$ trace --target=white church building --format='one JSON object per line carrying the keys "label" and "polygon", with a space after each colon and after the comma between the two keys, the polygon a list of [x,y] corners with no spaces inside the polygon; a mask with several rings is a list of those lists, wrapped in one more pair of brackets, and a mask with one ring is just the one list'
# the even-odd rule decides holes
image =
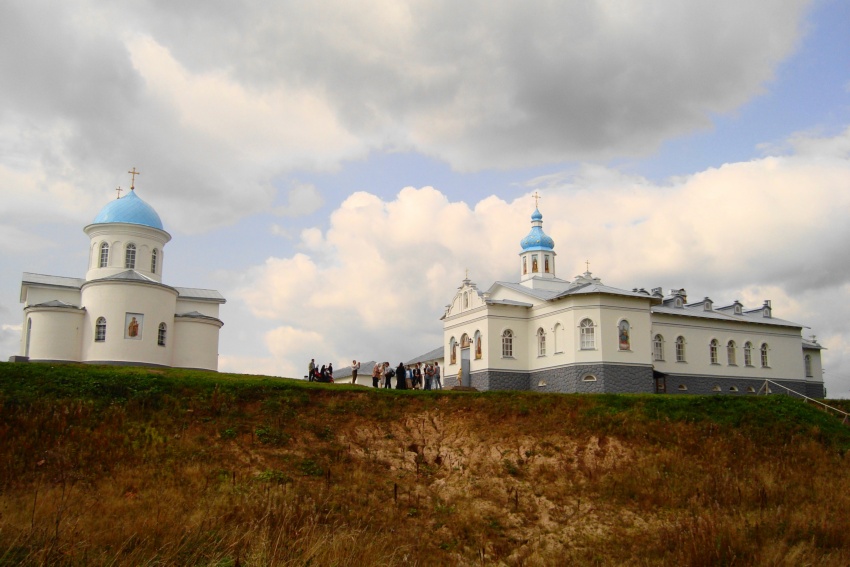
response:
{"label": "white church building", "polygon": [[736,300],[729,305],[715,305],[709,297],[690,303],[685,289],[674,289],[663,295],[661,288],[624,290],[608,286],[588,271],[570,281],[557,278],[554,240],[543,232],[541,213],[536,208],[531,217],[531,231],[520,243],[518,282],[496,282],[484,292],[466,277],[442,317],[444,332],[445,374],[450,381],[460,370],[463,383],[481,390],[529,390],[553,392],[756,394],[768,379],[809,397],[824,397],[820,347],[816,340],[803,338],[803,325],[775,317],[769,301],[749,309]]}
{"label": "white church building", "polygon": [[132,187],[128,194],[108,203],[84,230],[89,239],[88,268],[84,279],[60,276],[23,273],[20,300],[24,305],[20,354],[11,358],[16,361],[40,361],[172,367],[218,370],[219,333],[223,323],[219,317],[219,307],[226,300],[215,290],[175,287],[162,283],[165,260],[165,246],[171,239],[155,210],[141,199]]}

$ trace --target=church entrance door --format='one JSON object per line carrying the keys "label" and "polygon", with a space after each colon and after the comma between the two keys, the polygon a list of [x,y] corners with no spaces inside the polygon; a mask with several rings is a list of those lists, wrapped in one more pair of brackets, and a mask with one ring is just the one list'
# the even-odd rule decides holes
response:
{"label": "church entrance door", "polygon": [[471,385],[470,374],[470,353],[471,349],[468,347],[461,349],[461,357],[462,379],[462,385],[468,387]]}

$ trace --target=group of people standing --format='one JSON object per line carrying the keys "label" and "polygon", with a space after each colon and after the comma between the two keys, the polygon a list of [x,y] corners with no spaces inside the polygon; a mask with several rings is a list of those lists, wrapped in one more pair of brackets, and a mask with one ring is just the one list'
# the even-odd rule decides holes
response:
{"label": "group of people standing", "polygon": [[395,389],[422,389],[426,390],[443,389],[441,371],[439,363],[427,364],[423,368],[421,362],[414,365],[405,365],[401,363],[395,368],[390,367],[389,362],[375,363],[372,373],[373,387],[378,388],[392,388],[392,379],[395,378]]}
{"label": "group of people standing", "polygon": [[308,368],[308,380],[311,381],[331,383],[334,383],[333,374],[333,366],[331,362],[318,368],[315,362],[315,359],[311,359]]}

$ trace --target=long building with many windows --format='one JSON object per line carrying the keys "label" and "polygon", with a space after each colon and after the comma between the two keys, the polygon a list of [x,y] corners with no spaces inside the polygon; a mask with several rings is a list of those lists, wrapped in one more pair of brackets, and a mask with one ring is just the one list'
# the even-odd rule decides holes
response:
{"label": "long building with many windows", "polygon": [[685,289],[675,289],[663,294],[661,288],[624,290],[608,286],[588,271],[570,281],[556,278],[554,241],[542,231],[542,215],[536,209],[531,218],[531,231],[521,242],[519,282],[497,282],[484,292],[466,277],[443,315],[446,376],[460,375],[464,384],[483,390],[531,390],[557,392],[755,394],[770,380],[805,396],[824,397],[820,347],[815,338],[803,338],[803,325],[775,317],[769,299],[757,308],[747,308],[738,301],[718,307],[708,298],[689,303]]}

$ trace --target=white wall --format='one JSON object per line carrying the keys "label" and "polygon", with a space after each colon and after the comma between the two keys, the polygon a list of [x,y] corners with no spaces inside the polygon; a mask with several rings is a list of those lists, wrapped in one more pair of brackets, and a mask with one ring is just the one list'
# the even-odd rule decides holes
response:
{"label": "white wall", "polygon": [[[127,270],[125,266],[125,252],[127,244],[132,243],[136,246],[135,270],[153,279],[158,282],[162,281],[164,262],[164,246],[171,238],[167,232],[141,225],[121,223],[105,223],[101,224],[88,225],[84,230],[90,239],[89,254],[89,263],[86,280],[93,280],[111,276]],[[100,247],[102,242],[107,242],[109,246],[108,266],[104,268],[99,268],[100,254]],[[158,249],[157,269],[156,273],[151,272],[151,253],[154,248]]]}
{"label": "white wall", "polygon": [[20,355],[26,356],[27,320],[32,319],[32,330],[28,354],[31,360],[50,360],[79,362],[81,358],[81,338],[84,326],[84,316],[85,312],[81,310],[61,308],[30,308],[25,314]]}
{"label": "white wall", "polygon": [[[82,361],[140,362],[171,366],[173,341],[167,340],[165,346],[158,346],[157,341],[159,323],[166,323],[168,333],[173,333],[176,298],[177,292],[167,287],[148,284],[123,281],[96,281],[86,283],[82,290],[82,299],[87,311],[82,338]],[[144,315],[142,338],[138,340],[125,338],[125,313],[139,313]],[[107,320],[106,341],[94,342],[95,323],[101,315]]]}
{"label": "white wall", "polygon": [[218,346],[220,323],[203,319],[183,318],[177,318],[174,325],[173,344],[174,352],[172,366],[186,368],[197,368],[217,371],[218,365]]}

